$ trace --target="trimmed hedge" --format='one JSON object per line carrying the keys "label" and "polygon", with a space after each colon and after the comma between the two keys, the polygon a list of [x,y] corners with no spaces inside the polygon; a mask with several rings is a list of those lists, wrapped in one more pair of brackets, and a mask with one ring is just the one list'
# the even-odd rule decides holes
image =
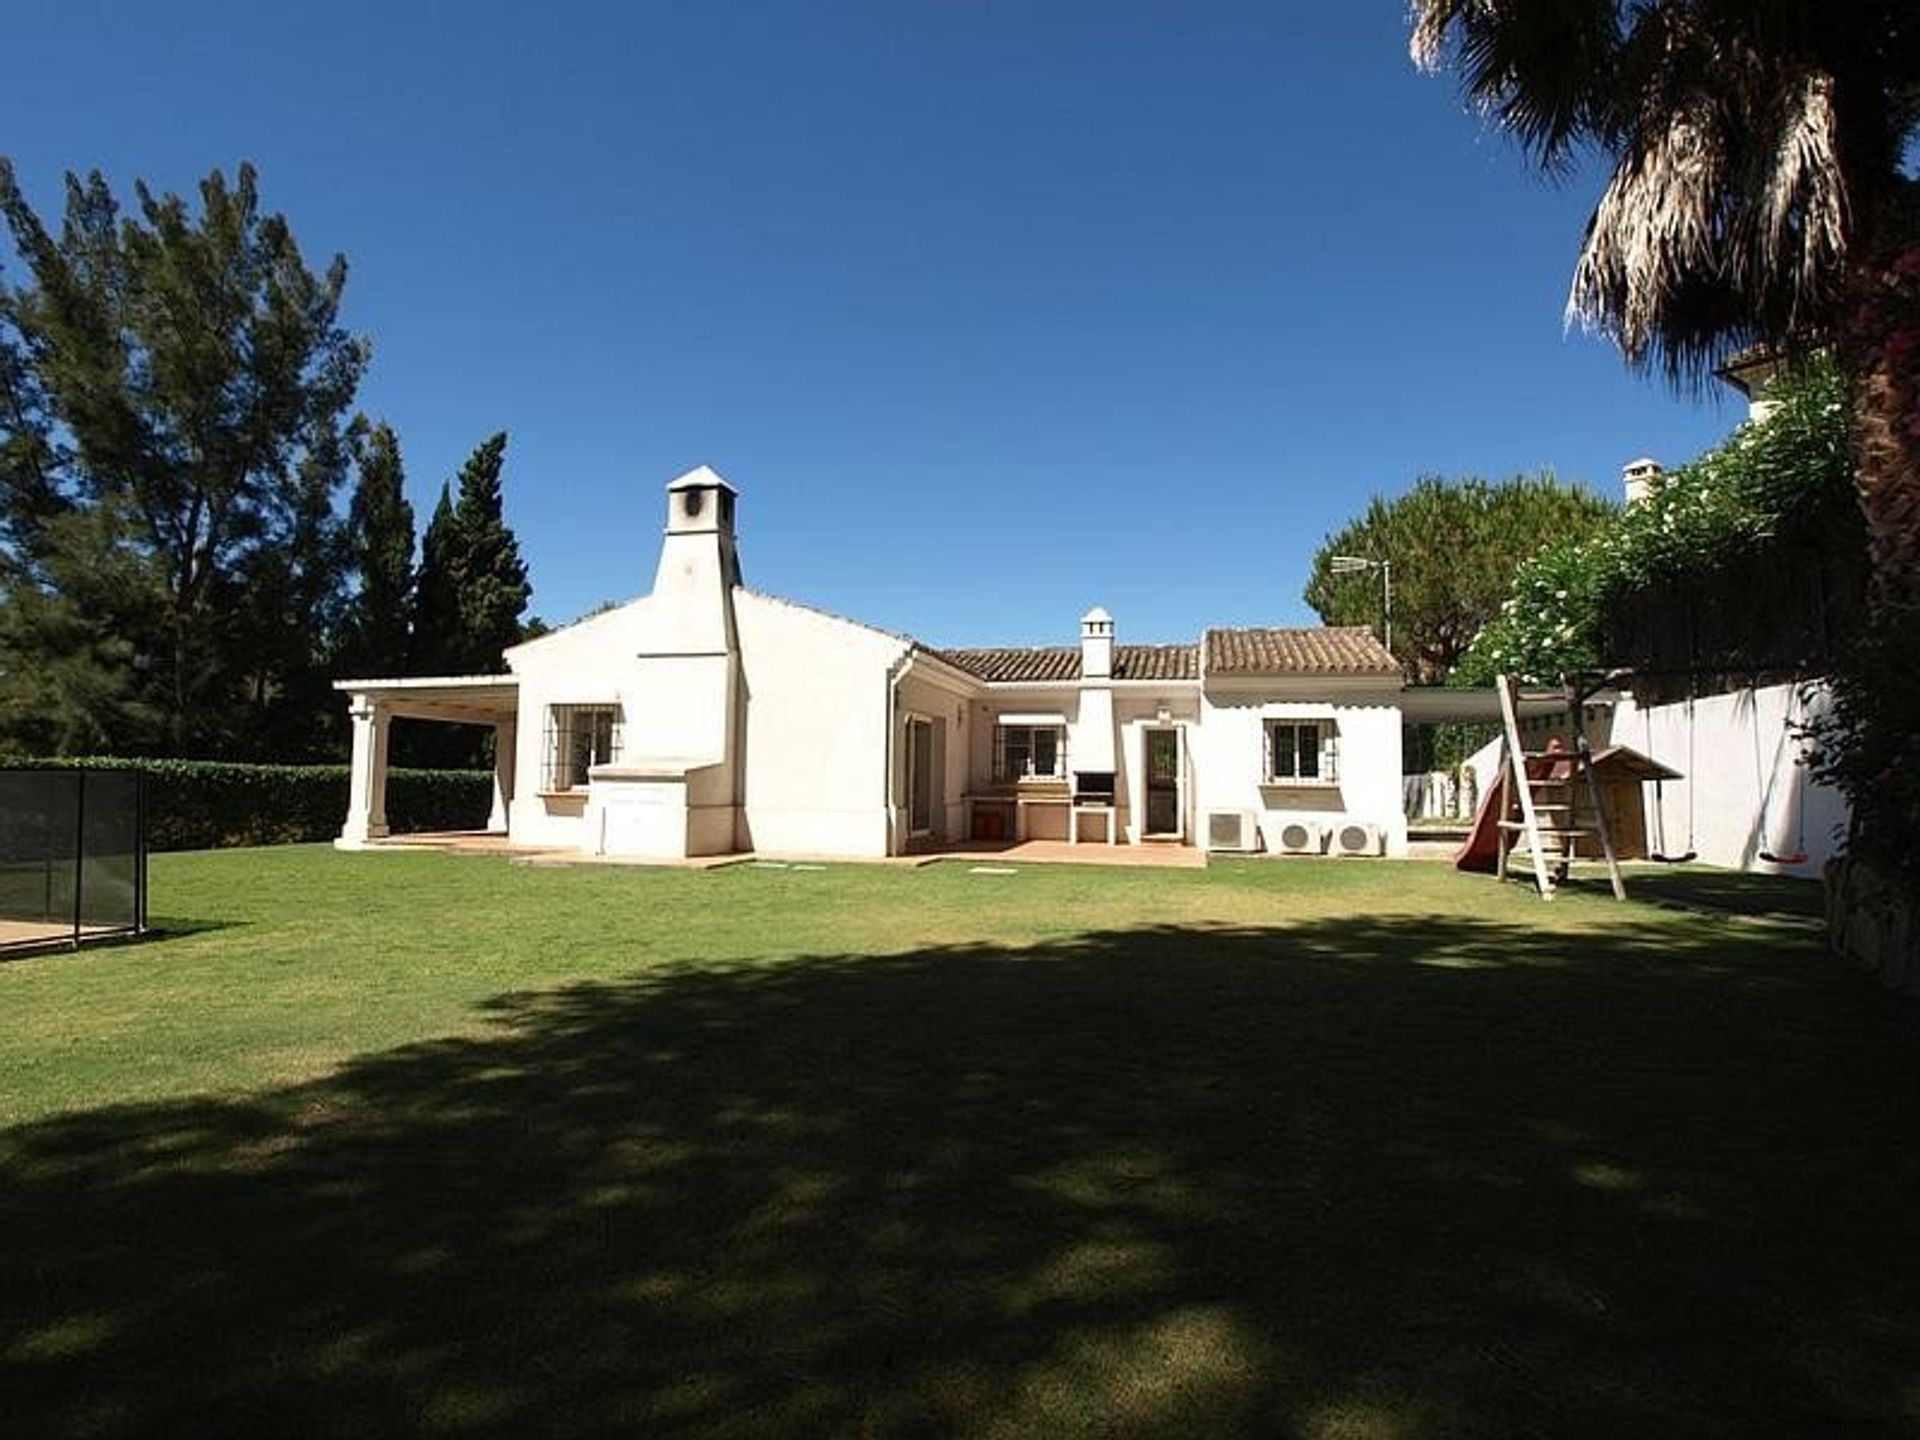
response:
{"label": "trimmed hedge", "polygon": [[[89,768],[139,770],[147,777],[148,846],[155,851],[219,848],[331,840],[338,835],[347,812],[350,773],[346,765],[290,766],[190,760],[86,757],[1,762],[25,768],[54,769]],[[492,778],[490,772],[394,769],[388,772],[386,803],[389,824],[394,833],[482,828],[490,811]]]}

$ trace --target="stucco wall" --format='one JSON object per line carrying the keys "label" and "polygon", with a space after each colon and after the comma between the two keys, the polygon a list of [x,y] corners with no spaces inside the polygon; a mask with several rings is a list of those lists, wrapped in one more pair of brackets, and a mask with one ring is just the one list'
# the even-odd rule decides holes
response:
{"label": "stucco wall", "polygon": [[[1114,718],[1119,734],[1118,796],[1121,832],[1128,843],[1140,843],[1145,829],[1146,730],[1170,726],[1181,731],[1181,837],[1188,843],[1195,842],[1197,821],[1197,775],[1195,748],[1201,705],[1196,690],[1165,694],[1117,693],[1114,700]],[[1160,710],[1166,710],[1167,721],[1160,721]]]}
{"label": "stucco wall", "polygon": [[968,687],[962,682],[944,678],[929,668],[909,670],[898,684],[894,721],[894,766],[892,798],[899,833],[905,838],[909,821],[908,807],[906,749],[908,722],[915,717],[926,719],[935,726],[938,768],[933,831],[933,840],[951,842],[967,839],[964,797],[968,793],[970,756],[979,719],[968,701]]}
{"label": "stucco wall", "polygon": [[745,721],[741,759],[745,780],[742,846],[764,853],[884,856],[888,845],[888,693],[890,670],[906,652],[905,642],[875,630],[796,605],[741,590],[735,592],[735,610],[745,684]]}
{"label": "stucco wall", "polygon": [[[1687,848],[1689,836],[1701,862],[1740,870],[1818,877],[1845,832],[1848,810],[1840,792],[1811,780],[1790,727],[1825,712],[1829,694],[1815,682],[1799,700],[1791,683],[1695,699],[1690,709],[1685,701],[1639,709],[1629,696],[1615,710],[1609,742],[1627,745],[1690,775],[1687,780],[1665,783],[1659,795],[1667,849],[1675,854]],[[1790,854],[1801,844],[1803,812],[1806,863],[1786,867],[1758,859],[1759,853]],[[1647,785],[1645,799],[1650,838],[1658,839],[1655,786]]]}
{"label": "stucco wall", "polygon": [[[1206,694],[1202,703],[1202,721],[1194,737],[1199,813],[1215,810],[1253,810],[1257,813],[1265,848],[1276,850],[1279,826],[1301,817],[1327,825],[1354,819],[1381,827],[1389,855],[1406,854],[1406,823],[1402,808],[1402,724],[1400,707],[1380,697],[1353,695],[1330,701],[1276,691],[1266,695]],[[1339,729],[1339,775],[1335,785],[1263,785],[1265,719],[1332,719]]]}
{"label": "stucco wall", "polygon": [[595,849],[600,818],[585,794],[555,795],[543,794],[548,776],[548,709],[554,705],[616,704],[637,678],[637,665],[632,659],[639,647],[648,601],[644,598],[509,651],[507,661],[520,682],[515,794],[510,813],[510,838],[517,844]]}

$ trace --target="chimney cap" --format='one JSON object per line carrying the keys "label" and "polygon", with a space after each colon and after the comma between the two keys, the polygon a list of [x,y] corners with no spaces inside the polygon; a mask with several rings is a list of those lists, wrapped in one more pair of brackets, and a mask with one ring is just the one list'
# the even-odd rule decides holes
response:
{"label": "chimney cap", "polygon": [[716,471],[705,465],[701,465],[684,473],[667,485],[666,490],[670,493],[696,489],[718,489],[737,495],[738,491]]}
{"label": "chimney cap", "polygon": [[1096,605],[1080,618],[1083,624],[1105,623],[1109,624],[1113,623],[1113,617],[1103,607]]}
{"label": "chimney cap", "polygon": [[1660,472],[1663,468],[1658,460],[1644,456],[1628,462],[1623,466],[1623,473],[1629,475],[1647,472]]}

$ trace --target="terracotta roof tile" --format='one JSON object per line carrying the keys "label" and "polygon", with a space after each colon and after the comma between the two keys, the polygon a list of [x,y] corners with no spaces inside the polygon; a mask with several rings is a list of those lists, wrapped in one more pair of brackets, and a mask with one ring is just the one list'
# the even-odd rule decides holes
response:
{"label": "terracotta roof tile", "polygon": [[931,651],[936,657],[986,682],[1052,682],[1077,680],[1079,670],[1079,647],[1010,647]]}
{"label": "terracotta roof tile", "polygon": [[[1081,649],[1077,646],[1039,646],[930,651],[938,658],[988,683],[1028,683],[1077,682],[1080,678]],[[1114,679],[1121,681],[1192,681],[1198,679],[1198,649],[1192,645],[1118,644],[1114,648]]]}
{"label": "terracotta roof tile", "polygon": [[1399,666],[1366,626],[1345,627],[1208,629],[1205,640],[1208,674],[1253,676],[1307,674],[1399,676]]}
{"label": "terracotta roof tile", "polygon": [[1199,678],[1199,651],[1197,646],[1177,644],[1117,644],[1114,648],[1114,679],[1119,680],[1162,681],[1193,681]]}

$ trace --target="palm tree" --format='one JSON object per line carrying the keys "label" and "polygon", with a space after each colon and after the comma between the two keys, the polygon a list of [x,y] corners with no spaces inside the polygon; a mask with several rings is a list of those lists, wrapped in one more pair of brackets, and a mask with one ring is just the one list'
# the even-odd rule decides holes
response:
{"label": "palm tree", "polygon": [[1836,349],[1852,382],[1855,460],[1872,551],[1876,608],[1920,605],[1920,187],[1904,170],[1920,116],[1920,4],[1905,0],[1412,0],[1412,54],[1429,71],[1453,64],[1469,99],[1550,175],[1564,176],[1594,153],[1612,164],[1612,174],[1589,222],[1571,283],[1567,320],[1612,337],[1635,367],[1657,366],[1678,384],[1698,384],[1733,353],[1756,344],[1788,356],[1818,345]]}

